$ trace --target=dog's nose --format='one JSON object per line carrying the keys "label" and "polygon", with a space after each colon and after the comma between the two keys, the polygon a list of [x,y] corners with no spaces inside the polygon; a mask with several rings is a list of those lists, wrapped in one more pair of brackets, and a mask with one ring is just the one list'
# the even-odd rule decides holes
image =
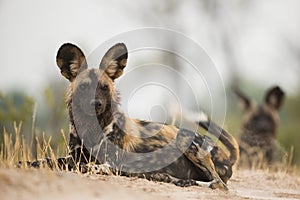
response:
{"label": "dog's nose", "polygon": [[101,101],[97,99],[93,99],[92,101],[91,99],[90,105],[95,107],[96,108],[102,107],[101,106]]}

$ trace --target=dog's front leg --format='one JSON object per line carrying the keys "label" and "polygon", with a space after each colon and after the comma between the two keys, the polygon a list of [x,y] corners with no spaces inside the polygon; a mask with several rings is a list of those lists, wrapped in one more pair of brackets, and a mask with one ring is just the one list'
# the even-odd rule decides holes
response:
{"label": "dog's front leg", "polygon": [[197,181],[192,179],[179,179],[170,175],[166,173],[158,172],[153,172],[145,174],[144,173],[144,178],[145,176],[148,180],[160,182],[171,183],[175,184],[175,185],[183,187],[194,186],[198,185]]}
{"label": "dog's front leg", "polygon": [[19,161],[16,165],[17,168],[25,167],[32,168],[46,168],[53,169],[70,170],[74,168],[75,166],[75,165],[71,156],[66,156],[68,157],[62,157],[55,159],[50,158],[40,159],[33,161]]}
{"label": "dog's front leg", "polygon": [[209,180],[213,181],[209,182],[196,181],[198,185],[207,186],[213,189],[220,188],[218,189],[228,190],[228,189],[227,185],[223,182],[216,170],[210,154],[208,149],[204,149],[206,148],[210,148],[204,143],[204,139],[192,132],[187,130],[179,130],[177,135],[176,144],[177,148],[196,166],[203,171],[203,172]]}

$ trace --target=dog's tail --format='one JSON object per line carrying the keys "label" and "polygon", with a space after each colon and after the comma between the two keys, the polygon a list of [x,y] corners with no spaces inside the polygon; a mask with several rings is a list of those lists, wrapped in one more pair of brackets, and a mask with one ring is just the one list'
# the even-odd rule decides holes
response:
{"label": "dog's tail", "polygon": [[[222,128],[212,121],[204,112],[199,112],[201,113],[197,113],[197,115],[192,117],[194,122],[195,120],[197,124],[206,130],[214,136],[218,138],[222,142],[229,152],[230,154],[229,158],[232,165],[234,165],[237,161],[239,158],[239,146],[236,140],[232,135]],[[191,117],[191,115],[188,116]]]}

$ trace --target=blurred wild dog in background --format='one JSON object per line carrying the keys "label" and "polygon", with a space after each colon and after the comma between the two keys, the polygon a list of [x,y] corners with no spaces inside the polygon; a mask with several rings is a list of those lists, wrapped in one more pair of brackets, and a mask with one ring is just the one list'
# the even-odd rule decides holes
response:
{"label": "blurred wild dog in background", "polygon": [[239,142],[241,156],[240,161],[240,165],[246,167],[256,167],[260,165],[270,165],[276,160],[275,155],[278,150],[277,145],[276,136],[277,128],[279,124],[279,114],[278,112],[281,107],[283,103],[285,98],[285,94],[279,86],[271,87],[265,94],[264,102],[259,105],[255,101],[251,100],[242,92],[238,89],[235,89],[235,94],[237,95],[243,115],[240,139],[240,144]]}

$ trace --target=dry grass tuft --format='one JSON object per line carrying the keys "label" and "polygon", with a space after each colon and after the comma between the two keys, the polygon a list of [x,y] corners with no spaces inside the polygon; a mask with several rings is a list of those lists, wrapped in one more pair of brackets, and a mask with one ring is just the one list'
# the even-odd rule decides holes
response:
{"label": "dry grass tuft", "polygon": [[[51,146],[51,141],[52,137],[46,137],[44,132],[41,138],[38,137],[33,134],[32,138],[31,141],[27,141],[25,136],[21,133],[22,123],[16,124],[18,123],[14,122],[14,133],[9,133],[4,127],[3,134],[3,141],[0,145],[0,167],[16,167],[20,160],[22,161],[20,166],[18,167],[27,168],[26,161],[35,161],[38,157],[38,160],[47,158],[51,158],[51,159],[56,161],[57,155],[61,154],[58,146],[55,152]],[[67,145],[66,138],[62,130],[62,133],[65,143],[63,148],[64,152],[68,152],[67,149]],[[34,134],[34,129],[31,130]]]}

